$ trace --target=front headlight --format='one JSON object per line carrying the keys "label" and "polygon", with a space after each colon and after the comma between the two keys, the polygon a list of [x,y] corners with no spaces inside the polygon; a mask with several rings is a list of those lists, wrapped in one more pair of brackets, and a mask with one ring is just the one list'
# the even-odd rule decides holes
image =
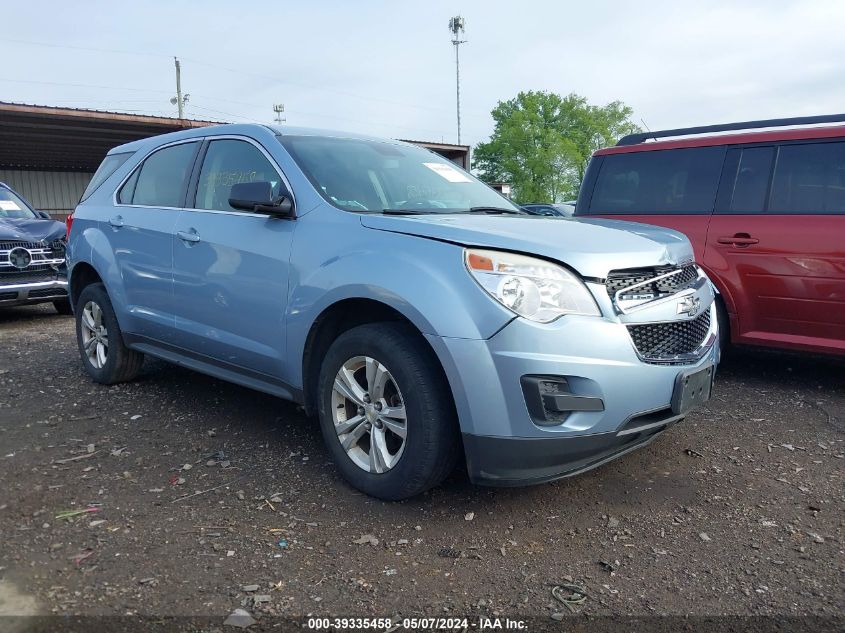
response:
{"label": "front headlight", "polygon": [[519,315],[533,321],[548,323],[563,315],[572,314],[600,316],[599,308],[585,285],[574,275],[564,268],[541,259],[505,252],[476,249],[465,249],[465,262],[468,270],[481,287],[505,307]]}

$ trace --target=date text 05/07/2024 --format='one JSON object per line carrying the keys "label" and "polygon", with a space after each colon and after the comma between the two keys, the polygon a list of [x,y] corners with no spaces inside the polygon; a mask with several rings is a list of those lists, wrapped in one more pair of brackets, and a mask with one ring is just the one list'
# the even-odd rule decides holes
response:
{"label": "date text 05/07/2024", "polygon": [[405,618],[395,622],[389,618],[365,618],[360,617],[342,618],[326,618],[314,617],[307,620],[307,628],[313,630],[380,630],[392,633],[399,630],[447,630],[456,631],[479,630],[524,630],[528,628],[525,620],[505,618],[491,618],[483,617],[473,620],[466,618]]}

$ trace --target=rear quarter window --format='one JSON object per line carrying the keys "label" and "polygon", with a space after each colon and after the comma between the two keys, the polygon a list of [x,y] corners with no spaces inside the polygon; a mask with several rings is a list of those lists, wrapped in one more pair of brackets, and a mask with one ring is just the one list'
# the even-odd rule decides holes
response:
{"label": "rear quarter window", "polygon": [[786,214],[845,214],[845,142],[826,142],[822,143],[784,145],[779,148],[773,177],[769,206],[769,213]]}
{"label": "rear quarter window", "polygon": [[178,208],[182,206],[184,193],[199,143],[194,140],[164,147],[156,150],[143,161],[121,187],[117,197],[119,203],[144,206]]}
{"label": "rear quarter window", "polygon": [[106,180],[132,156],[133,152],[107,155],[89,182],[80,199],[80,203],[84,201],[97,190],[102,183]]}
{"label": "rear quarter window", "polygon": [[712,214],[725,152],[725,147],[706,147],[671,150],[647,151],[605,155],[596,180],[589,206],[588,214],[622,214],[639,215],[662,214]]}

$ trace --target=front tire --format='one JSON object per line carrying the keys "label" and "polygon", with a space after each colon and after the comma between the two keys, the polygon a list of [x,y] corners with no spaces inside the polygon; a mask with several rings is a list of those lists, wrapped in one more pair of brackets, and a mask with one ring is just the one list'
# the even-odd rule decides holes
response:
{"label": "front tire", "polygon": [[320,424],[326,445],[343,477],[354,487],[374,497],[393,501],[411,497],[439,484],[453,469],[459,454],[460,442],[457,420],[448,384],[435,355],[422,338],[411,327],[398,323],[386,322],[362,325],[345,332],[334,341],[323,361],[318,384],[318,408]]}
{"label": "front tire", "polygon": [[108,385],[131,380],[140,372],[144,358],[143,354],[130,349],[124,345],[121,331],[111,303],[103,283],[96,283],[85,287],[80,294],[75,311],[77,340],[83,367],[95,382]]}

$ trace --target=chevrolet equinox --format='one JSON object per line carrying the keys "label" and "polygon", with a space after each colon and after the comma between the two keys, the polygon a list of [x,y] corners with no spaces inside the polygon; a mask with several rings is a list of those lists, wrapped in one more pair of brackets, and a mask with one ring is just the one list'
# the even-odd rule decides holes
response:
{"label": "chevrolet equinox", "polygon": [[390,501],[410,497],[442,482],[462,456],[473,482],[504,486],[543,482],[583,472],[645,445],[709,397],[719,352],[713,285],[695,263],[689,240],[670,230],[606,219],[551,219],[528,214],[444,157],[407,143],[348,134],[257,125],[224,125],[185,131],[129,143],[111,150],[69,223],[69,281],[81,361],[93,380],[107,385],[134,378],[146,354],[296,402],[317,418],[328,450],[341,474],[357,489]]}

